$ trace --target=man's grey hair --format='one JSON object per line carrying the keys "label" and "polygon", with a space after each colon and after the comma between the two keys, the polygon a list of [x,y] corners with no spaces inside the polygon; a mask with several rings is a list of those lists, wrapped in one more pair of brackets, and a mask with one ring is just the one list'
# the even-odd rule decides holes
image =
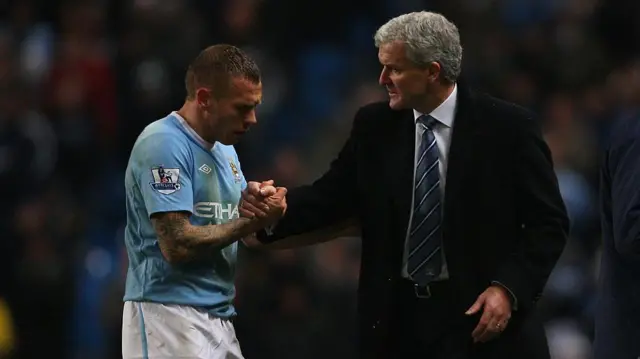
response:
{"label": "man's grey hair", "polygon": [[438,62],[441,67],[441,77],[448,82],[455,82],[460,75],[463,50],[460,41],[459,32],[456,26],[442,15],[434,12],[421,11],[401,15],[390,20],[377,30],[374,37],[376,48],[395,41],[400,41],[405,44],[407,57],[418,66],[425,66],[432,62]]}

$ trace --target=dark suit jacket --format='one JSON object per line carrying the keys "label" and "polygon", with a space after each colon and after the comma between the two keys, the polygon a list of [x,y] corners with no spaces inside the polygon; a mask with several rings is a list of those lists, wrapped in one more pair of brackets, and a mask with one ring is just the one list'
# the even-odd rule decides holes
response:
{"label": "dark suit jacket", "polygon": [[634,117],[620,121],[614,128],[603,159],[601,174],[601,203],[603,246],[599,282],[598,300],[596,314],[595,359],[635,359],[640,357],[640,117]]}
{"label": "dark suit jacket", "polygon": [[[540,297],[548,277],[564,247],[568,229],[568,221],[555,176],[549,150],[542,138],[538,124],[529,113],[519,107],[485,95],[475,93],[459,84],[457,109],[448,159],[443,220],[443,239],[451,285],[455,288],[457,295],[452,299],[462,315],[494,279],[508,287],[517,296],[518,308],[500,341],[510,342],[524,353],[532,351],[527,340],[534,337],[539,346],[543,346],[543,358],[549,356],[541,325],[534,325],[533,333],[523,333],[522,326],[525,318]],[[358,296],[361,354],[363,358],[394,358],[387,338],[394,313],[391,296],[401,279],[401,265],[410,209],[413,185],[415,123],[412,110],[394,111],[384,102],[363,106],[356,115],[351,135],[326,174],[311,185],[289,190],[287,215],[277,224],[271,237],[261,240],[270,241],[318,229],[354,216],[360,222],[362,233],[362,257]],[[513,358],[532,357],[521,355],[518,350]]]}

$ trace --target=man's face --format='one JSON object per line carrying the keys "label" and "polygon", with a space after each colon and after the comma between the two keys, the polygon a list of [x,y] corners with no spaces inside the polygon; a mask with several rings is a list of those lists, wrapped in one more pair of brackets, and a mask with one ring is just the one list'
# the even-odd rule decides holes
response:
{"label": "man's face", "polygon": [[380,85],[385,86],[390,98],[389,106],[394,109],[415,108],[417,103],[428,93],[436,78],[432,70],[438,64],[432,64],[431,66],[419,67],[407,58],[404,43],[398,41],[381,45],[379,49],[378,56],[380,62],[383,67],[379,80]]}
{"label": "man's face", "polygon": [[227,145],[231,145],[237,143],[245,132],[249,131],[250,127],[257,123],[256,114],[256,108],[262,99],[262,83],[253,83],[249,80],[238,77],[230,79],[230,86],[225,94],[214,99],[211,109],[208,114],[208,121],[213,134],[218,142]]}

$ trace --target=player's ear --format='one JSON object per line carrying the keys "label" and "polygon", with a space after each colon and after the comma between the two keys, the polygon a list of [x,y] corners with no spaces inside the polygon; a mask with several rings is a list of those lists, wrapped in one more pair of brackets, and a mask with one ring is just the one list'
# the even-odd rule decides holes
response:
{"label": "player's ear", "polygon": [[198,106],[207,108],[210,107],[212,99],[212,95],[211,90],[210,90],[206,88],[198,88],[196,91],[195,96]]}

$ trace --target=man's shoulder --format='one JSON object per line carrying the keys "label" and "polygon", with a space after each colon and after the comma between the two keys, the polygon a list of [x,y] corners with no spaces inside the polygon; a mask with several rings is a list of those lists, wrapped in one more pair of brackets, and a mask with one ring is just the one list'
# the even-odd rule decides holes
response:
{"label": "man's shoulder", "polygon": [[494,116],[498,119],[502,118],[510,120],[517,119],[523,120],[532,119],[536,116],[533,111],[525,107],[494,96],[484,92],[478,91],[472,91],[472,96],[474,99],[475,110],[484,115]]}
{"label": "man's shoulder", "polygon": [[374,117],[385,118],[391,115],[397,115],[407,110],[395,110],[390,107],[388,101],[376,101],[378,102],[373,102],[360,107],[358,110],[357,114],[359,117],[376,118]]}
{"label": "man's shoulder", "polygon": [[410,109],[406,109],[396,110],[391,108],[388,101],[380,101],[376,102],[373,102],[360,107],[355,115],[354,123],[354,127],[359,128],[367,128],[370,130],[379,130],[383,131],[387,129],[388,126],[396,124],[398,119],[410,113],[412,113]]}
{"label": "man's shoulder", "polygon": [[505,135],[512,135],[524,131],[534,130],[538,133],[542,126],[539,117],[531,110],[525,107],[494,96],[484,92],[469,90],[468,95],[471,101],[465,101],[466,105],[471,107],[466,109],[468,114],[477,120],[478,124],[484,127]]}

